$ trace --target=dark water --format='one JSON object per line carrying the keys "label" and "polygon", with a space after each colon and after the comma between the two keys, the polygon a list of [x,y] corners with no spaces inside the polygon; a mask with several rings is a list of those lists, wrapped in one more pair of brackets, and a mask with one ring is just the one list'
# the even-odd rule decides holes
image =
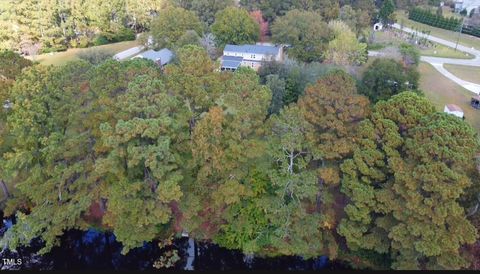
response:
{"label": "dark water", "polygon": [[[154,269],[153,264],[166,250],[160,249],[157,242],[145,243],[142,247],[131,250],[126,256],[121,254],[122,247],[111,232],[104,232],[92,229],[86,231],[74,230],[67,231],[61,238],[61,245],[53,248],[49,254],[41,256],[35,254],[42,246],[40,240],[34,240],[29,247],[23,247],[14,252],[7,250],[2,251],[1,258],[22,259],[22,265],[10,266],[6,269],[51,270],[142,270]],[[249,269],[266,270],[309,270],[332,269],[347,269],[341,263],[329,261],[326,256],[307,260],[294,256],[287,256],[272,258],[263,258],[255,257],[247,259],[242,252],[235,250],[229,250],[210,243],[202,243],[196,242],[196,256],[193,265],[195,270],[245,270]],[[187,260],[188,238],[181,238],[175,240],[172,246],[166,249],[177,249],[181,259],[176,263],[174,268],[180,270],[184,269]],[[9,225],[5,220],[0,226],[1,235]],[[0,262],[4,270],[3,262]]]}

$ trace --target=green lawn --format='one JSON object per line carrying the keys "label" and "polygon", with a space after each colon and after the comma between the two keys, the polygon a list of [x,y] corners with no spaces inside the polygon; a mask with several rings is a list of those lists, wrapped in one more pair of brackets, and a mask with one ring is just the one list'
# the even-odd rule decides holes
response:
{"label": "green lawn", "polygon": [[[395,14],[397,23],[401,25],[401,21],[403,18],[403,25],[407,27],[422,30],[430,30],[431,32],[430,34],[439,38],[452,41],[456,41],[459,32],[455,32],[443,29],[437,28],[417,22],[408,19],[404,11],[397,11]],[[480,38],[464,34],[460,34],[459,44],[470,47],[474,47],[476,49],[480,49]]]}
{"label": "green lawn", "polygon": [[420,54],[424,56],[441,57],[446,58],[467,59],[473,59],[473,56],[467,53],[462,52],[449,47],[438,44],[436,44],[436,47],[425,49],[420,50]]}
{"label": "green lawn", "polygon": [[49,54],[45,54],[39,55],[35,57],[35,61],[37,61],[41,64],[48,65],[62,65],[70,61],[78,60],[78,54],[82,52],[93,50],[99,50],[107,52],[114,54],[138,45],[138,41],[126,41],[110,44],[105,45],[79,49],[80,48],[69,49],[64,52],[60,52]]}
{"label": "green lawn", "polygon": [[419,66],[419,71],[421,75],[420,82],[420,87],[424,92],[427,98],[437,107],[438,111],[443,111],[445,105],[450,103],[455,104],[462,108],[466,117],[466,121],[470,124],[480,133],[480,110],[473,109],[470,105],[470,99],[474,94],[441,75],[434,67],[429,64],[422,62]]}
{"label": "green lawn", "polygon": [[[399,29],[394,31],[379,31],[374,33],[374,42],[369,45],[370,50],[375,50],[379,51],[385,48],[390,46],[395,47],[399,47],[402,43],[406,42],[395,34],[401,32]],[[454,49],[440,44],[435,44],[435,46],[429,48],[423,49],[419,49],[421,55],[426,56],[441,57],[446,58],[469,59],[473,59],[472,55]]]}
{"label": "green lawn", "polygon": [[458,77],[466,81],[472,82],[473,83],[480,84],[480,67],[467,66],[459,65],[448,64],[444,64],[445,69],[446,69],[453,74]]}

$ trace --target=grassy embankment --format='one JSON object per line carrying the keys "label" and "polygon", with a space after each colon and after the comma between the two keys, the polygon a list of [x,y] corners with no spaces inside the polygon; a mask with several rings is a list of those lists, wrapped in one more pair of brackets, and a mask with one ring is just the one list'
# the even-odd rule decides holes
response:
{"label": "grassy embankment", "polygon": [[126,41],[99,46],[85,48],[77,48],[69,49],[64,52],[59,52],[48,54],[43,54],[37,56],[33,59],[41,64],[48,65],[62,65],[70,61],[79,60],[78,54],[89,51],[93,50],[97,50],[109,53],[113,55],[114,54],[138,45],[138,41]]}

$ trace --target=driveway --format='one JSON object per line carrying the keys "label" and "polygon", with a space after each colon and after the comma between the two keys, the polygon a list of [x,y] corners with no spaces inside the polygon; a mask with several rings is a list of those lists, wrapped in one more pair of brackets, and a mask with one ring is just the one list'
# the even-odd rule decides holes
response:
{"label": "driveway", "polygon": [[[466,59],[444,58],[425,56],[421,56],[421,60],[430,64],[438,71],[443,75],[464,88],[468,90],[477,94],[480,94],[480,85],[463,80],[457,77],[444,68],[443,64],[449,64],[469,66],[475,66],[480,67],[480,50],[468,47],[458,44],[457,49],[460,51],[466,52],[474,56],[474,59]],[[408,33],[414,33],[416,32],[419,37],[426,38],[431,41],[453,48],[455,48],[456,43],[436,37],[430,35],[426,35],[406,27],[401,28],[399,24],[393,24],[392,26],[397,29],[402,30]],[[480,74],[479,77],[480,80]]]}

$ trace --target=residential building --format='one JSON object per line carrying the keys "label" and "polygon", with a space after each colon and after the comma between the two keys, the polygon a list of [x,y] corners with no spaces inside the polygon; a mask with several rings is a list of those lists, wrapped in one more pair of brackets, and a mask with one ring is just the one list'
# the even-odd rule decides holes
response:
{"label": "residential building", "polygon": [[264,44],[250,45],[233,45],[227,44],[224,49],[223,54],[221,61],[221,70],[236,70],[241,66],[250,67],[256,71],[261,66],[262,62],[269,61],[273,61],[282,62],[284,57],[283,56],[283,46],[279,45]]}
{"label": "residential building", "polygon": [[471,10],[479,7],[480,5],[480,0],[457,0],[454,2],[455,6],[455,12],[459,13],[460,12],[465,9],[467,10],[467,14],[470,14]]}
{"label": "residential building", "polygon": [[173,52],[165,48],[159,51],[149,50],[148,50],[137,55],[133,57],[132,58],[132,59],[137,58],[142,58],[151,60],[158,64],[158,65],[163,66],[167,64],[172,60],[174,55]]}
{"label": "residential building", "polygon": [[120,61],[127,58],[135,55],[143,51],[144,50],[144,46],[135,46],[137,47],[133,47],[118,53],[113,56],[113,59]]}

